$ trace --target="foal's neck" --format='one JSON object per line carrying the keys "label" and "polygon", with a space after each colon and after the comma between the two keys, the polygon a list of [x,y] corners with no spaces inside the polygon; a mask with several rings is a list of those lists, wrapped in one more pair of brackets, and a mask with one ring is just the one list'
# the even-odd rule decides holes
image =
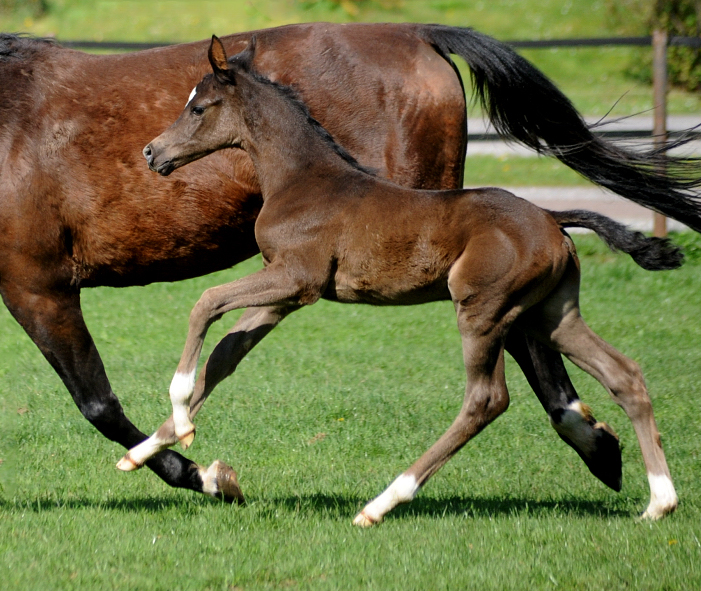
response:
{"label": "foal's neck", "polygon": [[303,104],[291,96],[290,92],[272,83],[255,79],[250,81],[245,108],[245,118],[249,137],[244,141],[242,146],[252,159],[261,187],[264,201],[268,195],[276,194],[301,180],[313,181],[315,175],[341,174],[361,168],[342,148],[334,143],[330,136],[319,123],[312,119]]}

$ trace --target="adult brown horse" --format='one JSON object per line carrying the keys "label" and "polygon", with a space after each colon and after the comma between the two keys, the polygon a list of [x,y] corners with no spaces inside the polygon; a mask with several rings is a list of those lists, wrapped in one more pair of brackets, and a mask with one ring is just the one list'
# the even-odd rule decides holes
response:
{"label": "adult brown horse", "polygon": [[[96,56],[62,48],[52,41],[1,35],[0,44],[0,289],[4,302],[61,377],[81,412],[104,435],[129,449],[146,437],[125,417],[81,314],[80,289],[101,285],[124,286],[184,279],[231,266],[257,252],[252,227],[261,205],[260,190],[249,160],[242,151],[221,151],[163,180],[149,174],[141,159],[141,148],[181,111],[191,89],[209,68],[206,58],[207,41],[124,55]],[[464,57],[474,73],[477,91],[498,130],[562,160],[596,182],[699,229],[701,225],[696,201],[686,193],[695,182],[657,174],[655,155],[630,155],[593,136],[566,98],[538,70],[501,43],[467,29],[406,24],[331,25],[319,23],[259,31],[256,67],[274,80],[297,87],[313,113],[358,160],[402,185],[425,188],[453,188],[461,186],[466,140],[464,95],[460,80],[447,55],[452,51]],[[509,345],[554,423],[561,424],[577,398],[559,357],[513,331]],[[234,475],[221,463],[207,471],[170,450],[152,459],[147,465],[170,485],[227,496],[225,483]],[[590,429],[584,444],[570,441],[595,474],[614,488],[620,488],[620,457],[616,440],[601,429]],[[224,38],[228,52],[241,51],[251,36],[247,33]],[[246,346],[252,346],[262,335],[247,335]]]}
{"label": "adult brown horse", "polygon": [[[266,267],[237,281],[207,290],[192,311],[186,344],[171,387],[174,433],[169,420],[155,436],[130,451],[122,463],[128,469],[142,464],[147,457],[195,434],[190,412],[197,364],[208,327],[231,309],[258,307],[248,327],[251,331],[323,298],[339,302],[381,305],[408,305],[451,299],[456,310],[468,380],[461,412],[442,437],[354,519],[357,525],[368,526],[378,522],[398,503],[410,501],[425,482],[474,436],[507,409],[509,398],[504,375],[504,347],[508,333],[516,327],[569,359],[600,381],[627,414],[636,431],[649,477],[651,498],[643,517],[657,519],[676,509],[677,500],[640,368],[592,332],[579,315],[579,264],[572,241],[562,229],[571,226],[590,227],[615,247],[630,253],[639,264],[652,269],[675,268],[681,264],[681,252],[668,242],[631,232],[606,217],[584,211],[549,212],[496,188],[431,191],[404,188],[369,173],[333,141],[289,88],[272,82],[253,71],[255,36],[246,50],[227,61],[224,47],[215,36],[209,53],[213,72],[204,78],[178,120],[143,150],[150,168],[163,176],[222,147],[238,147],[249,153],[261,184],[263,203],[254,231]],[[215,383],[232,370],[226,338],[205,364],[202,381]],[[589,426],[584,412],[571,425]]]}

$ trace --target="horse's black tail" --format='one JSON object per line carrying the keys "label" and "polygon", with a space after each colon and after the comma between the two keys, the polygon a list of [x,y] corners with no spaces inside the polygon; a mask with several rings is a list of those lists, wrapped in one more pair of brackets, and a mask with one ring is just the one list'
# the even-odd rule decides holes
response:
{"label": "horse's black tail", "polygon": [[420,25],[417,32],[449,61],[449,53],[464,58],[471,70],[476,95],[498,133],[508,138],[519,141],[542,154],[554,156],[586,178],[635,202],[679,221],[701,232],[701,197],[694,190],[701,186],[701,164],[698,159],[674,157],[667,154],[668,150],[684,142],[668,142],[665,147],[642,152],[626,150],[593,134],[588,126],[569,100],[543,73],[505,44],[471,29],[434,25]]}
{"label": "horse's black tail", "polygon": [[548,211],[561,227],[579,227],[592,230],[614,251],[622,251],[630,255],[638,265],[647,270],[668,270],[680,267],[683,261],[684,256],[680,248],[667,238],[647,237],[639,232],[630,230],[623,225],[601,214],[585,210],[571,210],[567,211]]}

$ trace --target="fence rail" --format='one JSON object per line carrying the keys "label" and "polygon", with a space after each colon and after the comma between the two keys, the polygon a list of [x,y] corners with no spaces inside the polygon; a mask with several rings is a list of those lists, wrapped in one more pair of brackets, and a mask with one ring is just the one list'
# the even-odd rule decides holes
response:
{"label": "fence rail", "polygon": [[[652,36],[645,36],[641,37],[623,37],[535,40],[521,40],[505,41],[514,48],[531,48],[535,49],[548,48],[573,47],[635,46],[646,47],[652,46]],[[123,42],[76,40],[58,40],[65,47],[85,49],[120,50],[133,51],[163,47],[175,44],[177,42]],[[701,37],[669,37],[667,46],[684,46],[701,48]]]}

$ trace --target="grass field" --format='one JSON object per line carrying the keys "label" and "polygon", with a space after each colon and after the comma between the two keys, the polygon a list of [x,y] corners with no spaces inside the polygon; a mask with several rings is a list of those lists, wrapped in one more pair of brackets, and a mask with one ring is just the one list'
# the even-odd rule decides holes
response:
{"label": "grass field", "polygon": [[[261,344],[217,390],[198,418],[198,437],[188,455],[202,464],[219,458],[235,466],[250,504],[242,508],[219,504],[190,492],[169,489],[146,470],[125,475],[113,467],[123,450],[103,439],[78,413],[63,385],[4,308],[0,314],[0,397],[3,439],[0,443],[0,587],[4,589],[215,589],[220,590],[287,589],[701,589],[701,460],[698,443],[701,423],[698,407],[701,360],[701,242],[697,235],[681,234],[690,261],[681,271],[654,274],[642,271],[623,256],[610,254],[593,236],[576,236],[583,263],[583,311],[590,324],[605,338],[643,365],[681,503],[676,514],[658,523],[636,522],[648,498],[644,467],[629,421],[595,382],[572,368],[577,388],[599,419],[614,425],[623,442],[624,486],[618,495],[591,477],[574,452],[560,442],[513,362],[507,367],[512,407],[435,476],[412,504],[396,509],[379,527],[363,531],[350,526],[354,514],[425,450],[452,421],[460,405],[464,384],[459,340],[450,303],[404,308],[353,307],[323,302],[292,315]],[[255,270],[261,263],[256,259],[229,271],[186,282],[125,289],[97,289],[84,291],[84,313],[127,414],[144,430],[153,430],[168,413],[167,388],[182,347],[189,309],[204,288]],[[210,331],[209,348],[236,319],[233,313]]]}
{"label": "grass field", "polygon": [[[205,465],[218,457],[236,468],[249,505],[229,507],[187,491],[170,489],[147,470],[125,475],[114,468],[124,451],[100,436],[79,413],[62,383],[3,306],[0,313],[0,590],[67,589],[203,590],[314,589],[488,590],[577,589],[693,590],[701,588],[701,479],[699,392],[701,377],[701,238],[682,233],[689,261],[681,271],[653,274],[641,270],[624,256],[610,254],[594,237],[577,235],[584,273],[582,305],[586,320],[606,339],[639,362],[645,372],[681,504],[674,516],[654,524],[635,521],[648,502],[647,481],[637,442],[629,422],[597,383],[570,366],[578,390],[598,418],[612,424],[623,441],[624,485],[617,495],[592,478],[575,453],[560,441],[514,363],[507,366],[512,407],[435,476],[412,504],[396,509],[380,527],[361,531],[350,524],[355,513],[426,449],[454,419],[463,397],[464,371],[452,306],[448,302],[411,308],[351,307],[322,302],[291,316],[263,342],[217,390],[197,419],[198,438],[186,455]],[[602,2],[406,0],[318,1],[173,0],[145,3],[128,0],[49,0],[49,15],[36,19],[25,10],[0,14],[0,29],[73,39],[181,40],[300,21],[405,20],[470,25],[503,39],[607,36]],[[115,390],[131,419],[145,431],[154,430],[169,412],[167,388],[181,352],[189,310],[204,289],[260,268],[258,259],[234,269],[192,281],[139,288],[85,290],[83,310]],[[638,50],[620,49],[526,51],[588,115],[602,115],[624,94],[614,116],[650,108],[650,89],[624,76],[625,61]],[[469,184],[578,184],[580,178],[549,159],[471,157],[466,180]],[[670,112],[701,112],[700,96],[673,92]],[[233,313],[211,329],[205,354],[236,320]]]}

